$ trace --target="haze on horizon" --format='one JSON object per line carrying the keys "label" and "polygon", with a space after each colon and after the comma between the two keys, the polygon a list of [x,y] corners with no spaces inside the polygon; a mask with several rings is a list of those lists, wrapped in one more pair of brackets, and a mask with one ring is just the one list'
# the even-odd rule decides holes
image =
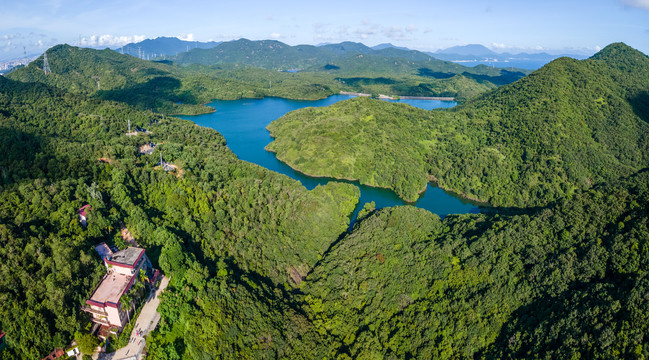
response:
{"label": "haze on horizon", "polygon": [[498,1],[465,0],[456,2],[407,0],[396,3],[392,1],[376,1],[371,4],[333,0],[324,6],[308,2],[284,1],[279,4],[256,0],[243,2],[197,1],[189,6],[177,1],[157,0],[96,2],[89,0],[31,0],[8,2],[0,13],[0,60],[40,53],[52,46],[61,43],[93,47],[118,47],[128,43],[161,36],[171,36],[193,41],[228,41],[244,37],[250,39],[275,39],[291,45],[349,41],[361,42],[370,46],[386,42],[427,52],[458,45],[482,44],[498,52],[536,52],[592,54],[609,43],[621,41],[645,53],[649,53],[649,0],[620,0],[564,1],[558,0],[523,2],[510,0]]}

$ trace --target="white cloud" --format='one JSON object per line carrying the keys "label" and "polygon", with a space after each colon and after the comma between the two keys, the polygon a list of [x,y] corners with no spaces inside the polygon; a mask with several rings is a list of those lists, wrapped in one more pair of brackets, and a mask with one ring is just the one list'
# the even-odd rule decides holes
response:
{"label": "white cloud", "polygon": [[281,38],[281,34],[277,33],[272,33],[269,35],[271,39],[277,39]]}
{"label": "white cloud", "polygon": [[195,41],[193,32],[188,34],[183,34],[178,37],[180,40],[187,41]]}
{"label": "white cloud", "polygon": [[493,43],[489,46],[493,49],[504,49],[510,47],[502,43]]}
{"label": "white cloud", "polygon": [[117,46],[121,46],[130,43],[139,42],[144,40],[147,38],[143,35],[119,36],[108,34],[103,35],[93,35],[89,37],[83,37],[81,40],[81,46],[96,47],[100,47],[104,46],[108,47]]}
{"label": "white cloud", "polygon": [[24,39],[25,37],[20,33],[14,33],[12,34],[6,34],[1,37],[5,40],[18,39]]}
{"label": "white cloud", "polygon": [[621,0],[623,4],[627,5],[628,6],[640,8],[647,10],[649,10],[649,0]]}

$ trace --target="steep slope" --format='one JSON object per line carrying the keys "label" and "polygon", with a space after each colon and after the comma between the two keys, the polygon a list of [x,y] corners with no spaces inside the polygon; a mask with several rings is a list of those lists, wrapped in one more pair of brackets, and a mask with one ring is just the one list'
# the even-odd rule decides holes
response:
{"label": "steep slope", "polygon": [[538,358],[641,358],[648,354],[646,332],[649,327],[649,305],[647,301],[649,258],[649,173],[645,171],[622,181],[596,188],[542,210],[523,215],[471,215],[451,216],[441,221],[437,216],[413,207],[397,207],[380,210],[360,222],[351,233],[335,245],[302,284],[309,315],[318,331],[330,337],[329,342],[338,349],[336,355],[353,358],[500,359]]}
{"label": "steep slope", "polygon": [[351,358],[493,359],[508,358],[640,358],[649,355],[646,336],[649,322],[647,301],[649,257],[649,173],[645,171],[626,179],[593,189],[534,212],[515,215],[486,214],[450,216],[443,220],[424,210],[406,206],[383,209],[364,216],[352,231],[331,247],[293,293],[271,290],[253,277],[237,282],[227,274],[209,280],[206,288],[180,284],[169,288],[162,305],[163,327],[152,337],[149,355],[152,359],[181,358],[302,358],[306,357]]}
{"label": "steep slope", "polygon": [[38,58],[27,66],[7,75],[8,78],[24,82],[39,82],[75,93],[97,96],[104,99],[121,101],[145,109],[150,108],[167,113],[197,113],[210,111],[200,105],[210,100],[197,99],[196,93],[192,93],[183,88],[183,76],[180,71],[167,64],[146,61],[127,55],[123,55],[109,49],[99,50],[80,48],[64,45],[58,45],[46,51],[51,72],[46,75],[43,70],[44,56]]}
{"label": "steep slope", "polygon": [[581,61],[565,58],[556,60],[525,78],[467,102],[450,111],[425,111],[364,99],[356,99],[319,110],[301,109],[270,124],[268,128],[276,140],[267,147],[289,164],[308,173],[318,168],[319,174],[347,178],[359,178],[369,184],[393,189],[404,199],[415,200],[417,192],[427,180],[423,168],[443,187],[479,201],[487,201],[498,206],[539,206],[597,183],[629,175],[649,164],[649,99],[649,57],[623,44],[612,44],[590,59]]}

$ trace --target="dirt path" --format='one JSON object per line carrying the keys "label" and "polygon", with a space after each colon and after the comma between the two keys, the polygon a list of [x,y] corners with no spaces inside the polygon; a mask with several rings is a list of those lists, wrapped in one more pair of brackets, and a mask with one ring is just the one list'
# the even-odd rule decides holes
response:
{"label": "dirt path", "polygon": [[125,243],[131,246],[135,247],[139,247],[139,245],[130,232],[124,225],[123,223],[120,223],[121,231],[121,236]]}

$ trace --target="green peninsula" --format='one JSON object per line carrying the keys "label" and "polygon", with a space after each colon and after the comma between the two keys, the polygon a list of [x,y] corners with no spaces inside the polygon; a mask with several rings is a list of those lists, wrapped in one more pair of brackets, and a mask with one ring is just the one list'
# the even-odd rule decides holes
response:
{"label": "green peninsula", "polygon": [[426,163],[426,155],[429,151],[429,141],[421,135],[429,134],[432,130],[428,122],[422,119],[430,119],[430,112],[403,104],[396,104],[365,98],[357,98],[334,104],[326,108],[306,108],[292,112],[266,126],[275,140],[267,146],[267,150],[276,152],[278,159],[311,176],[325,176],[343,179],[352,179],[371,186],[389,188],[407,201],[415,201],[421,191],[425,189],[428,179],[428,167]]}

